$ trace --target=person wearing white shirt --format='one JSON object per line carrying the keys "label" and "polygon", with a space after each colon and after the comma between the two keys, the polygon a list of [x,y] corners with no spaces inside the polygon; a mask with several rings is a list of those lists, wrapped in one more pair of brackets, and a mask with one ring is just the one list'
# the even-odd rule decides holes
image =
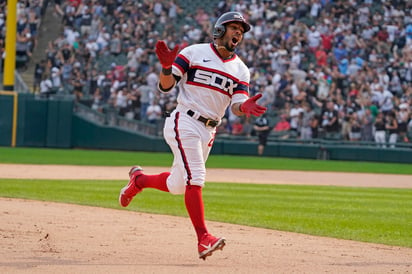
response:
{"label": "person wearing white shirt", "polygon": [[292,108],[291,109],[289,114],[290,118],[290,130],[292,130],[298,132],[299,122],[299,117],[304,111],[304,110],[299,103],[294,103]]}
{"label": "person wearing white shirt", "polygon": [[312,51],[314,52],[319,46],[321,42],[321,37],[319,32],[317,31],[315,26],[312,26],[310,30],[308,30],[307,35],[308,40],[308,44]]}
{"label": "person wearing white shirt", "polygon": [[146,113],[148,122],[152,124],[155,124],[161,119],[162,115],[162,110],[159,104],[158,103],[158,99],[154,98],[156,99],[152,100],[151,105],[147,108],[147,112]]}
{"label": "person wearing white shirt", "polygon": [[42,79],[40,83],[40,95],[47,97],[48,97],[53,87],[52,81],[50,79],[47,74],[43,74]]}
{"label": "person wearing white shirt", "polygon": [[383,88],[385,87],[381,86],[380,87],[379,89],[382,95],[380,98],[379,104],[381,111],[385,114],[387,114],[392,111],[394,106],[393,101],[393,94],[388,90]]}

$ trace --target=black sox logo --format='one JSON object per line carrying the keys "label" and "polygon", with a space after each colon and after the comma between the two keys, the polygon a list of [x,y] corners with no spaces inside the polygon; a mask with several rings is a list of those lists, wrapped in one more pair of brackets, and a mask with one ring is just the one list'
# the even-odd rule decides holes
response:
{"label": "black sox logo", "polygon": [[193,81],[194,82],[205,85],[214,87],[229,93],[232,96],[234,89],[239,85],[233,81],[233,79],[227,77],[220,74],[214,72],[197,69],[194,76]]}

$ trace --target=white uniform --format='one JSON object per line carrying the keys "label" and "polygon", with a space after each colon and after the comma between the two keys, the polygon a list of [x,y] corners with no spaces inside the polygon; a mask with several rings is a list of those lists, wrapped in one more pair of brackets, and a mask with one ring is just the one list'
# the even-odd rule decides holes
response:
{"label": "white uniform", "polygon": [[[208,126],[196,119],[200,116],[220,122],[227,108],[232,104],[242,102],[248,99],[250,73],[247,67],[236,54],[232,58],[225,60],[221,58],[212,44],[197,44],[185,48],[181,51],[175,60],[172,68],[173,74],[180,78],[178,84],[180,88],[177,100],[177,107],[166,120],[164,128],[164,136],[174,155],[174,160],[170,175],[167,180],[167,185],[170,192],[174,194],[184,194],[186,185],[193,185],[204,186],[206,174],[205,164],[213,144],[216,128]],[[189,110],[193,112],[193,116],[187,115]]]}

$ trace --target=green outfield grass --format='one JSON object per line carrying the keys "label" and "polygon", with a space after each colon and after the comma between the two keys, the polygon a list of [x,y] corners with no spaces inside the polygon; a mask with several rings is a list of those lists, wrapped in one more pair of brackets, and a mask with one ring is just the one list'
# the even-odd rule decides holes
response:
{"label": "green outfield grass", "polygon": [[[315,235],[400,246],[412,247],[412,189],[360,188],[321,186],[271,185],[212,183],[208,182],[204,190],[204,197],[207,219],[217,221]],[[120,209],[118,202],[118,194],[125,181],[51,180],[32,180],[0,179],[0,196],[7,197],[42,200]],[[155,190],[147,189],[136,197],[127,210],[181,216],[187,216],[182,195],[177,196]]]}
{"label": "green outfield grass", "polygon": [[[412,189],[366,188],[319,186],[235,184],[208,182],[204,190],[204,198],[206,210],[206,218],[209,220],[331,237],[400,246],[412,247]],[[127,182],[112,180],[32,180],[0,179],[0,197],[7,197],[60,202],[121,209],[117,201],[120,189]],[[150,153],[76,150],[9,148],[0,148],[0,163],[53,164],[128,166],[135,164],[150,166],[170,166],[172,158],[170,153]],[[269,158],[262,157],[218,156],[212,155],[208,162],[208,167],[264,169],[335,171],[412,174],[411,165],[375,163],[342,162]],[[137,196],[135,201],[125,210],[181,216],[187,216],[182,195],[176,196],[149,189]]]}
{"label": "green outfield grass", "polygon": [[[171,153],[136,152],[95,150],[46,149],[36,148],[20,148],[0,147],[0,163],[50,164],[90,165],[109,166],[129,166],[137,164],[144,166],[160,166],[169,167],[173,159]],[[327,161],[307,159],[294,159],[263,157],[241,156],[211,155],[207,163],[207,167],[212,168],[236,168],[259,169],[288,170],[315,171],[359,172],[364,173],[410,174],[412,174],[412,164],[385,163],[363,162],[337,161]]]}

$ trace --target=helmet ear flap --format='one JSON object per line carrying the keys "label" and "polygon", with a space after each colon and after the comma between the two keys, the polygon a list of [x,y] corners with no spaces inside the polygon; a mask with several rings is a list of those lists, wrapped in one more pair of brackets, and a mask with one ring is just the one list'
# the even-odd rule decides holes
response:
{"label": "helmet ear flap", "polygon": [[219,25],[214,27],[213,36],[215,38],[221,38],[224,34],[226,30],[225,26],[223,25]]}

